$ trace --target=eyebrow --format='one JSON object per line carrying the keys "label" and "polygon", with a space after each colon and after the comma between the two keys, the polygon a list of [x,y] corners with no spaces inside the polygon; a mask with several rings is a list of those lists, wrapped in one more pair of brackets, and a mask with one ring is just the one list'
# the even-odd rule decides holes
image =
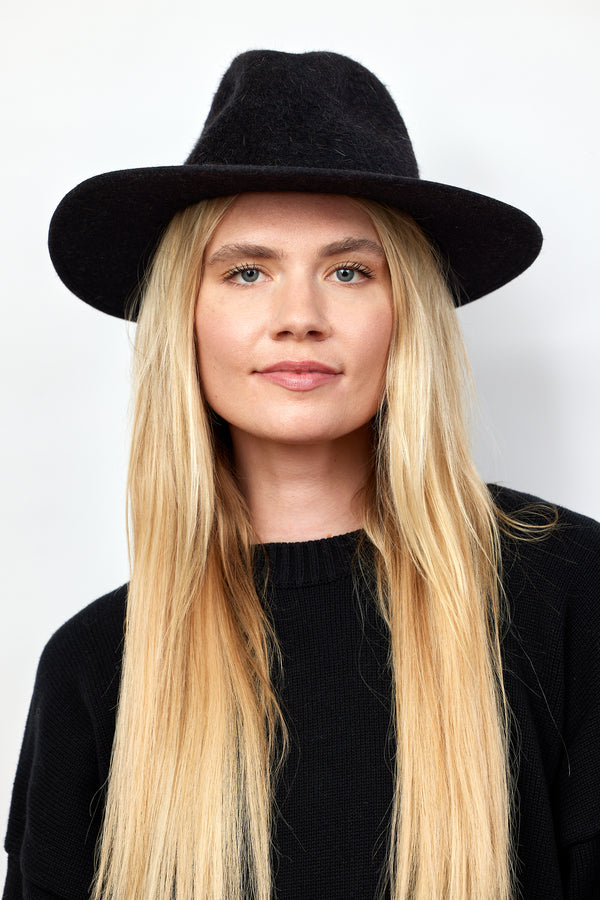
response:
{"label": "eyebrow", "polygon": [[385,257],[384,251],[378,242],[363,238],[348,237],[343,240],[331,243],[323,247],[319,252],[319,256],[327,257],[350,251],[364,251],[373,252],[382,257]]}
{"label": "eyebrow", "polygon": [[[249,243],[234,243],[222,245],[207,261],[207,265],[211,265],[216,262],[222,262],[243,256],[258,259],[283,259],[283,254],[279,251],[262,245]],[[365,238],[347,237],[339,241],[333,242],[322,247],[317,252],[317,257],[329,257],[352,251],[362,251],[373,252],[385,259],[385,254],[379,243]]]}
{"label": "eyebrow", "polygon": [[226,244],[221,247],[208,259],[207,264],[210,265],[216,262],[225,261],[242,256],[266,259],[282,259],[282,254],[274,249],[261,245],[249,243],[235,243],[233,244]]}

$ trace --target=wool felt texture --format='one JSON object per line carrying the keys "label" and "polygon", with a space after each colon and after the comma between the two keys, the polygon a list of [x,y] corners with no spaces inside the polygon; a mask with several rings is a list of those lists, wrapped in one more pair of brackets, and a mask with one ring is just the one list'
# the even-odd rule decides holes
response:
{"label": "wool felt texture", "polygon": [[[389,732],[391,697],[387,634],[367,589],[355,592],[352,571],[360,533],[304,543],[268,545],[270,611],[283,652],[284,682],[278,685],[290,728],[291,750],[279,791],[274,860],[276,895],[281,900],[368,900],[375,897],[379,872],[383,863],[392,784]],[[600,571],[600,524],[561,508],[559,525],[541,542],[504,541],[504,584],[512,615],[503,648],[505,682],[514,717],[513,737],[519,801],[516,825],[521,900],[596,900],[600,895],[600,610],[597,596]],[[87,897],[109,763],[118,691],[126,594],[125,586],[91,604],[57,632],[42,654],[16,779],[6,844],[10,857],[4,900],[82,900]],[[527,495],[492,487],[498,505],[510,514],[539,501]]]}
{"label": "wool felt texture", "polygon": [[84,181],[62,199],[50,223],[49,248],[54,267],[68,288],[87,303],[114,316],[137,316],[137,290],[163,231],[176,212],[203,199],[252,191],[292,191],[339,194],[372,199],[409,212],[437,247],[457,306],[489,293],[523,272],[537,257],[542,241],[540,229],[528,215],[503,202],[463,189],[421,179],[405,123],[385,86],[366,68],[346,56],[322,51],[300,54],[263,50],[246,52],[235,58],[219,85],[200,138],[183,165],[133,169],[107,173]]}

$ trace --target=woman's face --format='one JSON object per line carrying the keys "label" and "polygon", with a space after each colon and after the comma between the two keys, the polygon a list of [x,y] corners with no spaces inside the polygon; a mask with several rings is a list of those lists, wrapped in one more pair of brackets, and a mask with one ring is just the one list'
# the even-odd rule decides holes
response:
{"label": "woman's face", "polygon": [[289,193],[265,193],[239,195],[222,219],[206,250],[195,318],[200,378],[207,402],[230,426],[235,446],[248,435],[270,442],[307,444],[340,439],[364,427],[374,417],[381,399],[392,326],[391,288],[387,264],[371,219],[346,197]]}

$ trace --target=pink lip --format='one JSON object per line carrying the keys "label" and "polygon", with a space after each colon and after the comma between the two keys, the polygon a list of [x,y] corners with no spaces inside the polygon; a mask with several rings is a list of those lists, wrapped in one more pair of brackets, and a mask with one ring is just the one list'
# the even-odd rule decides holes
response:
{"label": "pink lip", "polygon": [[333,380],[341,373],[337,370],[320,362],[309,360],[283,360],[255,373],[271,382],[293,391],[310,391]]}

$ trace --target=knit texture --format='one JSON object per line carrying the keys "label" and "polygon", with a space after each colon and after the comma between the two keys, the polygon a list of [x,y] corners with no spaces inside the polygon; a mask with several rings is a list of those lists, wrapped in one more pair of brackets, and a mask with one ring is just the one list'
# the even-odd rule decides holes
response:
{"label": "knit texture", "polygon": [[[387,636],[369,591],[355,564],[357,548],[365,539],[358,533],[313,542],[268,545],[269,607],[283,651],[284,677],[278,685],[291,736],[292,749],[278,790],[274,862],[278,900],[341,900],[374,898],[385,851],[392,782],[392,745],[389,738],[391,696]],[[600,893],[600,613],[597,588],[600,572],[600,525],[562,509],[559,524],[544,542],[504,542],[504,584],[513,617],[504,642],[505,681],[515,722],[513,738],[518,766],[518,839],[521,900],[598,900]],[[42,654],[16,779],[6,844],[10,862],[3,900],[82,900],[88,896],[114,729],[126,595],[125,586],[88,606],[55,634]],[[497,502],[511,513],[536,499],[494,487]]]}

